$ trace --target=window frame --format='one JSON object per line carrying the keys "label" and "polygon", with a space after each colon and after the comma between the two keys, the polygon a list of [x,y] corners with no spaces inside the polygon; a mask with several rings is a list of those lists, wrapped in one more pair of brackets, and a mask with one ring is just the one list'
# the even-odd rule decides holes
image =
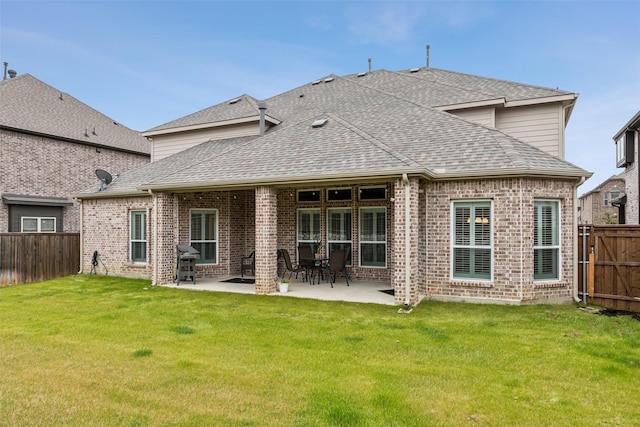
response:
{"label": "window frame", "polygon": [[[388,232],[388,226],[387,222],[388,218],[387,208],[384,206],[368,206],[359,208],[358,223],[359,251],[359,266],[367,268],[387,268]],[[378,214],[383,212],[384,216],[384,240],[365,240],[363,237],[363,231],[365,228],[363,225],[364,218],[367,211]],[[382,245],[384,249],[383,251],[384,259],[382,263],[377,260],[377,256],[372,262],[366,261],[362,258],[368,253],[364,248],[371,245],[375,246]],[[372,235],[378,236],[379,234],[377,229],[378,219],[376,214],[372,227]],[[374,256],[377,251],[373,251]]]}
{"label": "window frame", "polygon": [[[359,187],[358,194],[358,200],[363,201],[376,201],[387,200],[387,185],[374,185],[372,186],[365,186]],[[382,190],[385,194],[381,197],[363,197],[363,190],[367,191],[368,190]]]}
{"label": "window frame", "polygon": [[[131,209],[129,212],[129,261],[135,264],[147,264],[147,211],[144,209]],[[135,219],[138,215],[142,218],[142,225],[140,231],[142,235],[140,238],[135,238],[137,228]],[[133,246],[140,244],[142,245],[143,258],[137,258],[133,256],[136,252]]]}
{"label": "window frame", "polygon": [[[534,217],[533,240],[533,257],[532,261],[533,265],[534,282],[547,281],[560,281],[562,276],[561,262],[562,258],[561,231],[561,207],[560,200],[546,199],[538,199],[534,201]],[[535,244],[542,238],[538,236],[543,232],[537,228],[540,221],[538,218],[539,212],[539,208],[545,205],[554,205],[554,212],[552,212],[552,239],[556,243],[550,244]],[[545,250],[550,250],[555,251],[555,272],[547,273],[543,272],[539,272],[539,268],[542,268],[543,260],[540,260],[537,254]]]}
{"label": "window frame", "polygon": [[[320,202],[321,196],[320,197],[321,191],[320,189],[307,189],[305,190],[297,190],[296,195],[296,199],[297,203],[315,203]],[[309,194],[313,196],[308,199],[309,200],[305,199],[301,200],[300,196],[302,195],[300,194]]]}
{"label": "window frame", "polygon": [[[213,265],[217,265],[219,258],[219,214],[217,209],[203,208],[193,208],[189,210],[189,245],[200,251],[200,257],[196,260],[196,264]],[[193,214],[197,213],[201,214],[200,235],[200,239],[193,239]],[[214,235],[213,239],[205,238],[204,234],[206,229],[207,215],[214,215],[214,222],[213,231]],[[209,244],[213,245],[214,257],[212,258],[205,258],[205,251],[203,251],[201,245],[206,245]]]}
{"label": "window frame", "polygon": [[[316,250],[316,243],[321,240],[321,210],[318,206],[313,208],[298,208],[296,211],[296,247],[299,247],[303,245],[309,245],[314,253]],[[308,234],[305,238],[301,238],[301,215],[303,214],[307,214],[311,215],[309,223],[310,225]],[[317,225],[316,222],[316,214],[317,216]]]}
{"label": "window frame", "polygon": [[[472,200],[451,200],[451,207],[450,274],[452,280],[493,281],[495,269],[494,224],[495,220],[493,208],[493,201],[489,199],[476,199]],[[457,209],[469,209],[469,215],[466,222],[469,226],[468,233],[468,242],[458,240],[458,232]],[[469,253],[469,272],[464,272],[456,271],[457,254],[467,249]],[[477,243],[478,235],[477,224],[485,224],[484,219],[486,218],[489,226],[488,233],[488,244]],[[478,258],[475,256],[485,252],[488,252],[489,264],[489,273],[482,272],[479,266],[475,265]],[[488,209],[489,218],[476,216],[476,209]],[[484,234],[482,229],[480,229],[480,238]],[[475,217],[474,221],[470,220]],[[481,218],[480,222],[476,221]],[[459,236],[462,238],[466,236]]]}
{"label": "window frame", "polygon": [[[349,248],[349,258],[347,261],[347,265],[352,266],[353,228],[353,209],[350,207],[333,207],[331,208],[327,208],[326,217],[327,227],[327,234],[326,238],[327,246],[327,257],[330,258],[333,248],[341,249],[345,248]],[[347,239],[332,239],[333,219],[332,215],[337,213],[341,213],[340,224],[340,234],[345,231],[349,238]],[[346,223],[346,220],[343,215],[349,213],[348,230],[342,230]]]}
{"label": "window frame", "polygon": [[[331,188],[327,188],[326,193],[326,198],[327,202],[350,202],[353,198],[353,192],[351,187],[333,187]],[[338,196],[345,196],[348,192],[348,197],[335,197]]]}
{"label": "window frame", "polygon": [[[22,233],[38,233],[42,234],[49,233],[55,233],[57,228],[57,224],[56,217],[47,217],[25,216],[20,216],[20,228]],[[25,227],[24,220],[36,220],[36,229],[33,231],[25,231]],[[43,230],[42,225],[43,221],[53,221],[53,230]]]}

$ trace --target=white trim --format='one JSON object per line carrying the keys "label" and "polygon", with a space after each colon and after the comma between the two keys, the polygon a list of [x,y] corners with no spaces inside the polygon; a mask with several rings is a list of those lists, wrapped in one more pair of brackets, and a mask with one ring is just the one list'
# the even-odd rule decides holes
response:
{"label": "white trim", "polygon": [[[213,243],[215,246],[215,259],[211,262],[198,262],[198,265],[218,265],[219,263],[220,244],[219,243],[219,214],[218,209],[214,208],[190,208],[189,211],[189,245],[193,247],[193,243]],[[201,213],[213,213],[215,216],[215,238],[212,240],[192,240],[192,215],[194,212]],[[204,259],[202,252],[199,259]]]}
{"label": "white trim", "polygon": [[[458,282],[483,282],[490,283],[494,281],[495,273],[495,225],[494,202],[492,198],[481,198],[477,199],[450,199],[450,255],[449,259],[450,269],[450,280]],[[489,222],[490,228],[490,244],[481,246],[473,245],[455,245],[455,203],[475,204],[482,203],[489,203],[490,213],[490,218]],[[454,276],[454,260],[456,247],[462,247],[486,249],[490,249],[490,273],[489,278],[473,277],[458,277]]]}
{"label": "white trim", "polygon": [[[386,206],[375,205],[373,206],[367,206],[359,207],[358,214],[358,237],[359,267],[366,268],[377,268],[379,269],[388,268],[388,239],[389,235],[388,224],[388,210]],[[374,241],[362,240],[362,234],[363,229],[361,221],[363,217],[362,212],[366,210],[385,211],[385,236],[384,241],[380,241],[376,240]],[[384,253],[385,257],[383,266],[369,265],[363,264],[362,257],[363,255],[362,244],[380,244],[383,243],[385,247]]]}
{"label": "white trim", "polygon": [[[351,267],[353,264],[353,232],[354,226],[353,221],[354,217],[353,212],[353,208],[350,206],[346,207],[328,207],[326,210],[326,252],[327,257],[330,257],[329,246],[331,244],[348,244],[351,248],[350,257],[351,255],[351,264],[347,264]],[[331,211],[342,211],[343,214],[347,212],[351,214],[351,226],[349,240],[330,240],[329,236],[331,221],[330,215]],[[341,221],[344,219],[342,216]]]}
{"label": "white trim", "polygon": [[[147,219],[148,213],[147,209],[131,209],[128,211],[129,221],[129,246],[128,250],[129,254],[128,259],[133,264],[142,265],[146,265],[148,261],[148,238],[147,240],[148,233],[147,226],[148,222]],[[143,219],[144,223],[142,229],[144,233],[143,239],[133,239],[133,213],[143,213],[144,215]],[[133,243],[144,243],[145,245],[144,261],[135,261],[133,258],[133,253],[132,249]]]}
{"label": "white trim", "polygon": [[[20,216],[20,228],[22,233],[55,233],[57,230],[57,224],[56,217],[46,217],[24,216]],[[24,231],[24,219],[36,220],[36,231]],[[49,230],[43,231],[42,228],[42,222],[45,220],[53,220],[53,230]]]}
{"label": "white trim", "polygon": [[[539,198],[534,198],[534,216],[536,215],[536,211],[535,207],[537,202],[551,202],[556,204],[557,208],[557,222],[555,225],[557,232],[558,245],[535,246],[535,235],[536,231],[534,226],[533,235],[534,233],[533,246],[533,251],[535,255],[536,249],[552,249],[557,248],[558,251],[556,260],[557,264],[557,278],[551,278],[535,279],[535,264],[533,267],[533,280],[535,284],[555,282],[562,281],[563,276],[562,257],[563,248],[562,247],[562,205],[561,200],[557,199]],[[535,258],[535,256],[532,256],[532,263]]]}

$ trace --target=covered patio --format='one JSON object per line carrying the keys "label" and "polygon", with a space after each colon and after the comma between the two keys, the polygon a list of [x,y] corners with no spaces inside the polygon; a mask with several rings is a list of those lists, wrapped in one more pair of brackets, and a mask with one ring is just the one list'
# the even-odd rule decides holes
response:
{"label": "covered patio", "polygon": [[[394,295],[382,291],[390,291],[392,287],[390,281],[362,281],[350,282],[350,286],[347,286],[343,278],[338,278],[331,289],[329,282],[323,281],[319,284],[312,285],[301,279],[292,279],[287,293],[274,292],[267,295],[275,296],[292,297],[331,301],[338,301],[362,303],[371,303],[387,305],[396,305]],[[226,277],[197,279],[195,284],[190,281],[183,281],[178,285],[174,282],[161,286],[189,290],[251,294],[257,294],[255,284],[251,283],[233,283],[225,281],[238,276],[230,276]],[[249,280],[254,277],[244,277]]]}

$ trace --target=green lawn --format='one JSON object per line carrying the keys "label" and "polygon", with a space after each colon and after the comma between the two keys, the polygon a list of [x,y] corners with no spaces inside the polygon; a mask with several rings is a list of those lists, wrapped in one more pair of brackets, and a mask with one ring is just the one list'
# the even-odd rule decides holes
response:
{"label": "green lawn", "polygon": [[408,314],[398,314],[395,306],[317,301],[283,297],[201,292],[150,287],[148,281],[84,275],[28,285],[0,288],[0,426],[447,426],[470,425],[497,426],[640,426],[640,322],[628,316],[613,317],[591,314],[572,306],[509,306],[424,302]]}

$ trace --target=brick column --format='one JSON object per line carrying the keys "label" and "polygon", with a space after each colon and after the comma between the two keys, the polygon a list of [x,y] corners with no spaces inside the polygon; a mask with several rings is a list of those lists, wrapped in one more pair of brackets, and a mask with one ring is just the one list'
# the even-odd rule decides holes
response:
{"label": "brick column", "polygon": [[394,231],[393,250],[394,258],[390,261],[393,269],[391,280],[395,293],[395,302],[402,305],[405,301],[406,291],[406,269],[409,268],[410,292],[410,304],[418,303],[417,287],[417,281],[425,279],[419,277],[419,256],[418,243],[419,221],[419,199],[418,195],[419,183],[418,179],[410,178],[409,185],[410,201],[409,205],[410,219],[409,225],[410,229],[410,250],[409,254],[410,258],[408,264],[406,259],[405,232],[406,223],[405,218],[405,192],[407,188],[401,178],[394,183],[394,199],[393,203],[394,217]]}
{"label": "brick column", "polygon": [[153,196],[157,199],[153,206],[158,211],[152,214],[152,224],[157,218],[157,224],[152,225],[152,230],[155,230],[154,236],[148,240],[153,241],[157,238],[157,244],[153,244],[150,253],[152,253],[152,269],[158,269],[154,273],[157,285],[169,284],[174,280],[176,264],[176,256],[177,230],[175,226],[176,222],[177,208],[175,197],[162,193],[157,193]]}
{"label": "brick column", "polygon": [[256,268],[255,275],[256,294],[268,294],[276,291],[276,286],[275,279],[277,276],[277,194],[275,189],[270,187],[262,186],[256,188],[255,195],[255,250],[256,256],[255,260]]}

